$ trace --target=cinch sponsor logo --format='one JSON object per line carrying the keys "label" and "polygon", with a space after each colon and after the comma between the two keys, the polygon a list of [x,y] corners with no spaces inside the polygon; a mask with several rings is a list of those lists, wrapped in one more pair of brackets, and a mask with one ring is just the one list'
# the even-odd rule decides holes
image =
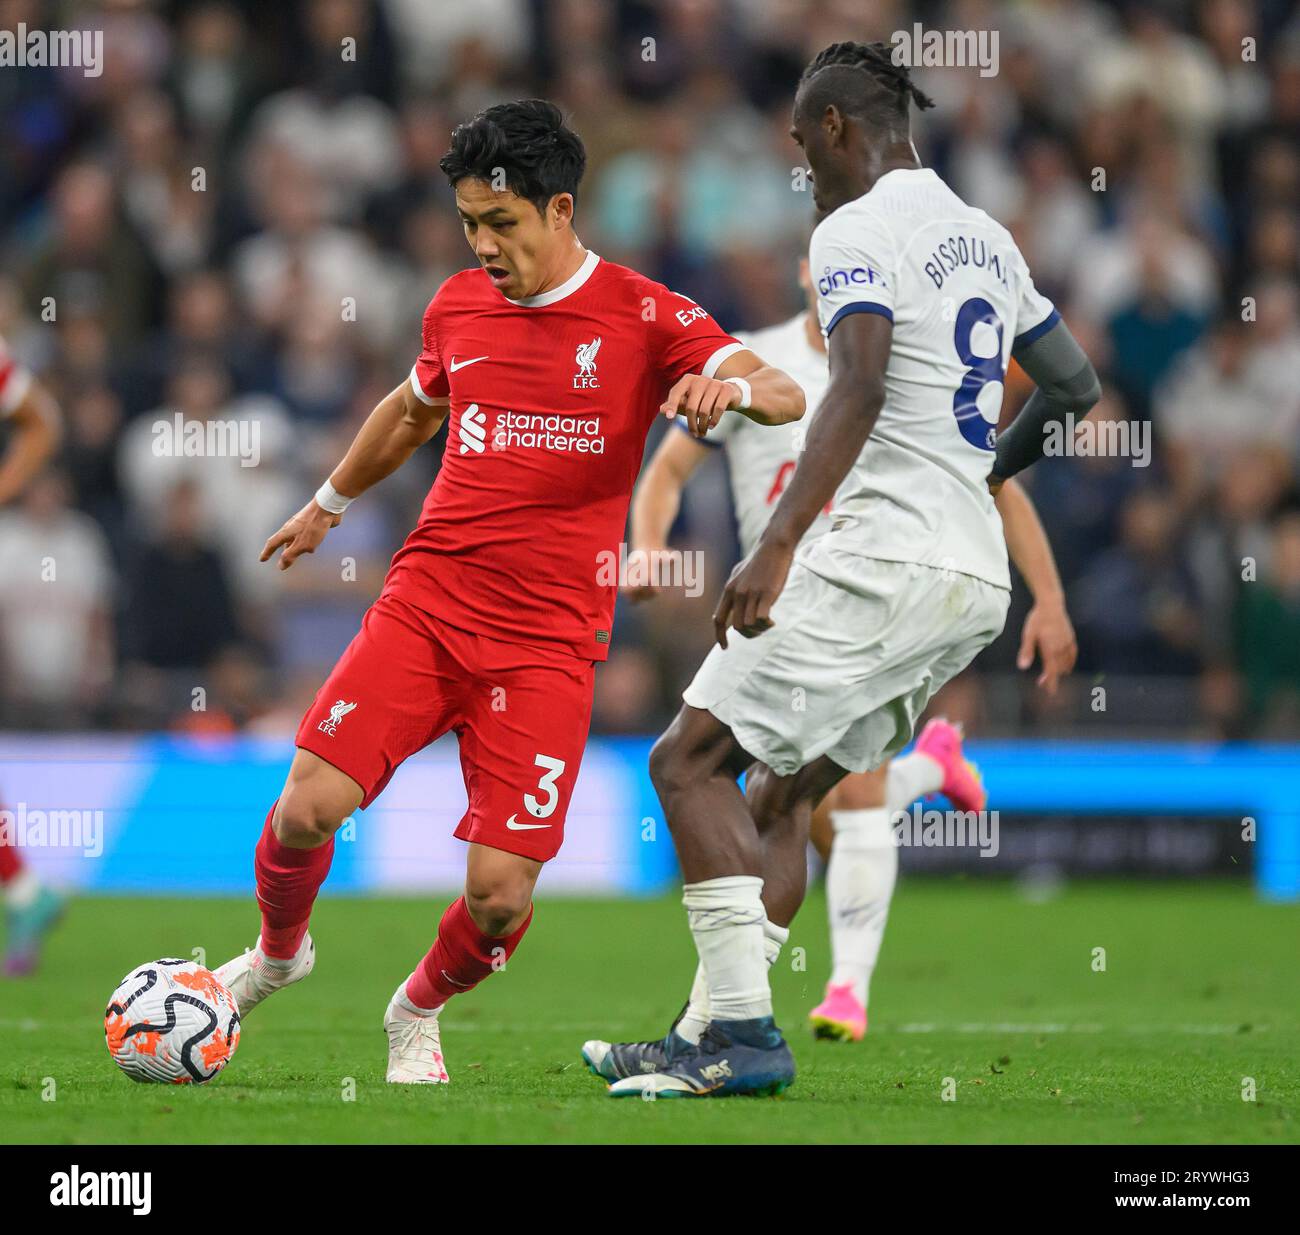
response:
{"label": "cinch sponsor logo", "polygon": [[498,414],[492,440],[493,450],[504,450],[512,448],[541,449],[562,453],[605,454],[605,442],[598,417],[580,417],[555,414],[530,414],[505,411]]}
{"label": "cinch sponsor logo", "polygon": [[833,269],[827,265],[817,285],[819,293],[824,296],[830,295],[833,291],[849,286],[863,286],[874,285],[887,288],[887,283],[879,272],[869,267],[857,267],[850,270],[845,268]]}

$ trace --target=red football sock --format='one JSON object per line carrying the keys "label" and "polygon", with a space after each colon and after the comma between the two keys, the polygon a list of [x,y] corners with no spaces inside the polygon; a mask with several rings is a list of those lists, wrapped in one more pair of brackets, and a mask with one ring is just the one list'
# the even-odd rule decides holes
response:
{"label": "red football sock", "polygon": [[263,832],[255,851],[257,899],[262,912],[261,947],[266,956],[289,960],[294,957],[306,933],[311,910],[320,887],[328,874],[334,850],[334,838],[314,849],[289,848],[277,839],[272,828],[273,806],[266,819]]}
{"label": "red football sock", "polygon": [[0,823],[0,884],[7,884],[14,880],[25,868],[14,838],[10,835],[12,824]]}
{"label": "red football sock", "polygon": [[496,969],[500,969],[513,953],[532,921],[532,907],[521,926],[508,936],[494,937],[482,934],[467,910],[463,895],[450,905],[440,921],[436,941],[406,984],[406,995],[417,1008],[434,1009],[446,1003],[451,996],[471,989]]}

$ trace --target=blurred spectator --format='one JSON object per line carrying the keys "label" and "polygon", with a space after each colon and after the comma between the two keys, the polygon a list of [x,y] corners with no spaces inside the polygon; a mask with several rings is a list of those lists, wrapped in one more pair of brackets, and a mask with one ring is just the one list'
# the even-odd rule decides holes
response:
{"label": "blurred spectator", "polygon": [[134,229],[123,218],[117,198],[118,191],[108,170],[87,161],[69,166],[59,177],[50,195],[51,210],[44,236],[25,254],[20,276],[29,308],[48,321],[51,300],[58,314],[77,310],[102,314],[109,336],[118,344],[129,344],[153,321],[160,276]]}
{"label": "blurred spectator", "polygon": [[1245,685],[1249,724],[1253,730],[1267,728],[1279,706],[1289,706],[1292,731],[1300,712],[1300,513],[1293,511],[1280,518],[1274,526],[1267,568],[1257,581],[1247,582],[1241,587],[1238,600],[1236,638]]}
{"label": "blurred spectator", "polygon": [[111,630],[113,578],[110,556],[102,531],[89,516],[70,508],[71,487],[65,474],[51,470],[32,482],[18,507],[0,512],[0,648],[3,654],[2,700],[8,720],[27,726],[82,724],[91,716],[110,682],[115,659]]}
{"label": "blurred spectator", "polygon": [[1111,347],[1113,379],[1136,413],[1144,418],[1149,417],[1153,390],[1164,378],[1177,359],[1199,339],[1206,325],[1205,316],[1178,303],[1171,294],[1163,264],[1148,252],[1141,257],[1139,284],[1134,299],[1118,307],[1107,324]]}
{"label": "blurred spectator", "polygon": [[1234,317],[1225,317],[1203,345],[1187,356],[1155,395],[1155,424],[1168,450],[1170,468],[1181,496],[1189,503],[1214,482],[1239,451],[1270,450],[1288,470],[1300,426],[1300,401],[1294,393],[1278,402],[1271,401],[1270,368],[1253,361],[1257,328]]}
{"label": "blurred spectator", "polygon": [[1122,510],[1120,544],[1102,553],[1071,590],[1070,607],[1079,636],[1082,667],[1104,673],[1144,675],[1193,674],[1200,668],[1198,602],[1195,583],[1178,530],[1178,511],[1172,497],[1155,489],[1135,494]]}
{"label": "blurred spectator", "polygon": [[181,480],[166,495],[159,534],[140,552],[127,577],[129,602],[123,621],[122,644],[124,659],[155,668],[195,672],[212,663],[221,652],[240,637],[228,580],[219,553],[207,542],[200,490],[193,481]]}

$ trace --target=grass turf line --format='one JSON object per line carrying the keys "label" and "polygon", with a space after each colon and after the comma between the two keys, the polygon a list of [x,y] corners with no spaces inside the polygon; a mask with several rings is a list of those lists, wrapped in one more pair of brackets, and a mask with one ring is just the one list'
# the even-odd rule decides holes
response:
{"label": "grass turf line", "polygon": [[[791,1041],[801,1071],[783,1097],[662,1103],[610,1101],[577,1056],[586,1037],[641,1038],[663,1032],[688,989],[695,961],[683,913],[675,898],[642,901],[540,900],[532,931],[508,968],[443,1014],[451,1087],[387,1086],[381,1017],[391,991],[426,949],[445,901],[326,899],[315,914],[318,968],[305,983],[268,1001],[249,1017],[236,1059],[213,1084],[196,1088],[135,1085],[115,1070],[103,1045],[102,1006],[119,978],[137,964],[201,947],[214,966],[254,940],[257,916],[250,901],[86,898],[74,903],[36,979],[0,984],[0,1142],[186,1142],[1121,1142],[1300,1142],[1300,985],[1293,980],[1300,949],[1300,907],[1260,904],[1243,885],[1075,885],[1047,904],[1030,904],[1004,884],[914,880],[899,888],[873,990],[871,1029],[861,1045],[813,1042],[803,1020],[818,999],[830,964],[823,900],[812,896],[773,975],[777,1015]],[[1257,1101],[1242,1101],[1244,1078],[1254,1078]],[[946,1077],[955,1081],[956,1101],[940,1100]],[[1105,972],[1094,971],[1095,948],[1105,948]]]}

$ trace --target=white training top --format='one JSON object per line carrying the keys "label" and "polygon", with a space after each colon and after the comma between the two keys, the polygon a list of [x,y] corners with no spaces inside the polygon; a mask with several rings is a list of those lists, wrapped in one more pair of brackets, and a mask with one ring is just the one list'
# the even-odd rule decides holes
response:
{"label": "white training top", "polygon": [[[759,425],[738,411],[727,411],[705,438],[695,439],[705,446],[725,447],[742,555],[747,556],[754,548],[794,470],[802,450],[811,417],[825,390],[829,379],[827,355],[810,345],[805,329],[805,312],[784,323],[735,337],[769,364],[791,376],[805,392],[807,410],[801,420],[778,426]],[[823,511],[805,533],[804,543],[822,534],[830,528],[829,512]],[[675,423],[683,432],[690,432],[680,417]]]}
{"label": "white training top", "polygon": [[[982,211],[966,205],[931,169],[898,169],[883,175],[866,194],[827,215],[811,237],[810,262],[822,328],[828,339],[845,316],[862,312],[882,315],[893,322],[892,347],[885,374],[885,401],[876,426],[834,499],[833,531],[824,544],[865,557],[921,564],[968,574],[1009,589],[1006,541],[988,485],[1006,369],[1013,346],[1032,342],[1060,319],[1050,302],[1036,292],[1025,262],[1008,231]],[[802,560],[817,571],[817,549],[804,544]]]}

